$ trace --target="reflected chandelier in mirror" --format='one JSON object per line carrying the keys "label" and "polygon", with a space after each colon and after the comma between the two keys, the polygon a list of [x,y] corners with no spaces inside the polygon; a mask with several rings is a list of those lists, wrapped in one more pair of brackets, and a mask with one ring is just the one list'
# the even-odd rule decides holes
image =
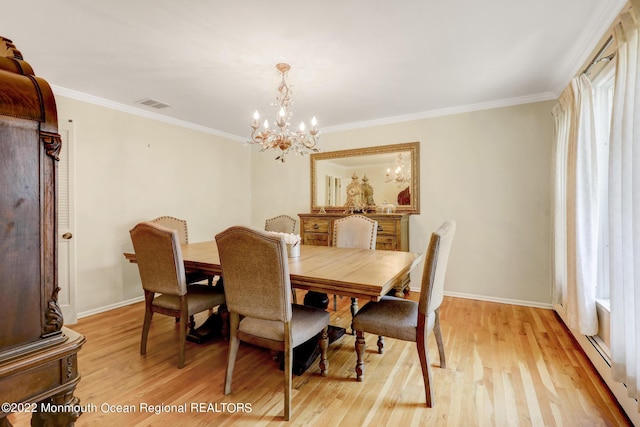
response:
{"label": "reflected chandelier in mirror", "polygon": [[310,158],[311,180],[311,212],[387,212],[391,210],[402,213],[419,213],[419,142],[406,143],[311,154]]}

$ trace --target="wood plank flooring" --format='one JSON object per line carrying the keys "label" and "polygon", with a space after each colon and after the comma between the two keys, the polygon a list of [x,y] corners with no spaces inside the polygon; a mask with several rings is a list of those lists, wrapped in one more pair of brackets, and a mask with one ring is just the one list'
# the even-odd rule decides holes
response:
{"label": "wood plank flooring", "polygon": [[[549,310],[446,297],[440,312],[448,367],[440,370],[435,340],[431,336],[429,343],[435,391],[435,408],[426,408],[420,367],[415,344],[387,338],[384,356],[376,353],[375,337],[368,335],[364,382],[355,382],[355,362],[354,337],[348,335],[329,346],[329,376],[321,377],[316,363],[302,375],[293,379],[292,420],[288,423],[283,422],[283,375],[267,350],[241,344],[235,370],[232,395],[223,395],[227,343],[220,338],[204,344],[187,343],[185,369],[177,369],[177,323],[165,316],[156,316],[152,324],[146,358],[138,354],[144,307],[141,303],[82,319],[70,328],[86,336],[87,342],[79,354],[79,369],[83,377],[75,393],[87,410],[77,421],[76,426],[221,426],[312,425],[335,426],[387,425],[402,426],[631,426],[628,420],[586,357],[554,313]],[[347,327],[350,323],[349,298],[339,299],[338,312],[331,311],[332,323]],[[8,419],[16,426],[29,426],[27,414],[12,414]]]}

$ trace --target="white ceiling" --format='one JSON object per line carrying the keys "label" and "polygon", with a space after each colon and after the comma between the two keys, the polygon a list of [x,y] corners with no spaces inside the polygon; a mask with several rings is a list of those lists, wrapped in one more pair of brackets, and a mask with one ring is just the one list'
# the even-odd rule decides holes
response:
{"label": "white ceiling", "polygon": [[[321,130],[330,131],[364,123],[373,124],[479,108],[555,98],[588,58],[625,2],[621,0],[544,0],[526,1],[504,0],[326,0],[322,2],[287,0],[182,0],[13,0],[0,11],[0,35],[13,40],[27,62],[60,93],[165,115],[221,133],[246,139],[250,133],[249,125],[254,109],[272,120],[274,99],[279,78],[275,63],[290,62],[289,82],[293,87],[293,124],[317,116]],[[134,101],[151,97],[172,106],[161,110],[141,106]]]}

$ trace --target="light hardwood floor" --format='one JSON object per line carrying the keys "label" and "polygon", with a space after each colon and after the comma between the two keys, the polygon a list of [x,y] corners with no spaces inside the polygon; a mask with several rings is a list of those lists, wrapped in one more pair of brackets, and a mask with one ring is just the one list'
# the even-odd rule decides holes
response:
{"label": "light hardwood floor", "polygon": [[[387,338],[384,356],[376,353],[375,337],[368,335],[364,382],[355,382],[354,336],[344,336],[329,347],[329,376],[320,377],[316,362],[306,373],[293,379],[292,420],[288,423],[283,422],[283,375],[266,350],[241,344],[235,370],[232,395],[224,396],[223,391],[227,344],[222,338],[203,344],[187,343],[185,369],[177,369],[177,324],[165,316],[156,316],[152,324],[146,358],[138,354],[144,307],[141,303],[82,319],[71,328],[87,336],[87,343],[79,354],[79,369],[83,377],[75,393],[83,406],[96,405],[80,417],[76,425],[118,426],[299,425],[348,426],[373,425],[418,426],[617,426],[631,425],[586,357],[553,312],[548,310],[446,297],[440,311],[448,368],[440,370],[435,340],[431,337],[429,343],[435,393],[435,408],[426,409],[420,367],[415,345]],[[333,324],[346,326],[350,324],[349,298],[342,298],[337,312],[331,311]],[[29,426],[29,418],[23,414],[13,414],[8,419],[16,426]],[[175,405],[169,412],[156,414],[145,410],[153,411],[159,405]],[[117,404],[123,409],[134,408],[133,413],[117,413]],[[199,404],[208,412],[197,412],[193,406]],[[186,404],[186,413],[175,412],[180,407]]]}

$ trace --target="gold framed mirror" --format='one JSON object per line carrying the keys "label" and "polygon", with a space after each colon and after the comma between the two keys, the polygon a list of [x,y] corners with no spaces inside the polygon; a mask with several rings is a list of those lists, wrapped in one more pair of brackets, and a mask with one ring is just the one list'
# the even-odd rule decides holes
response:
{"label": "gold framed mirror", "polygon": [[[419,142],[405,143],[328,152],[314,153],[310,155],[311,189],[311,212],[343,212],[352,208],[355,202],[355,211],[385,212],[390,205],[394,205],[394,211],[401,213],[420,213],[419,192]],[[356,182],[360,184],[358,190],[353,189]]]}

